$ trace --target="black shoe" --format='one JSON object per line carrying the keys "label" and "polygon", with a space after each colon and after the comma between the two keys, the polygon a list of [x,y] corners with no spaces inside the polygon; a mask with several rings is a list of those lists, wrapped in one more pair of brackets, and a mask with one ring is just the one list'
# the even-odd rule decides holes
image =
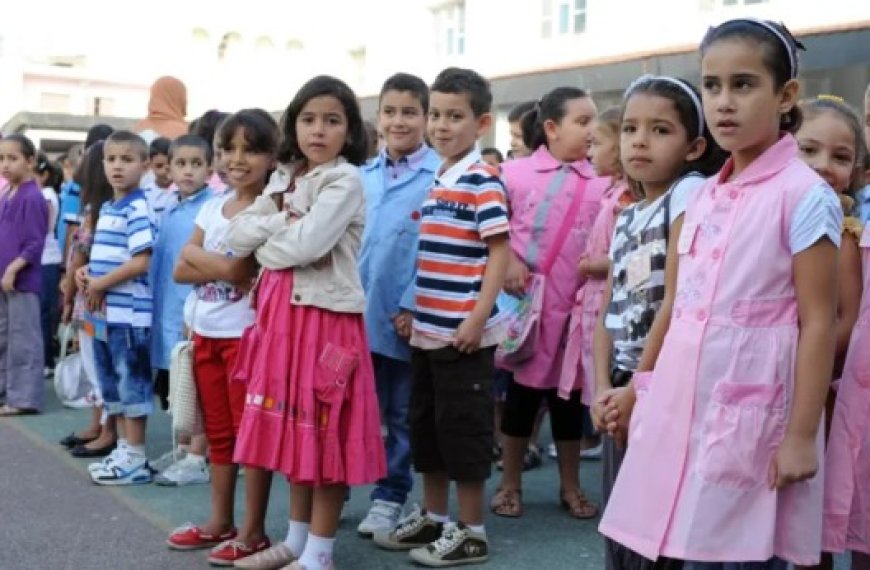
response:
{"label": "black shoe", "polygon": [[74,457],[79,458],[96,458],[108,456],[117,447],[114,443],[101,448],[91,449],[87,448],[84,444],[78,445],[70,450],[70,454]]}
{"label": "black shoe", "polygon": [[59,444],[69,449],[88,443],[95,440],[97,438],[80,438],[73,432],[59,441]]}

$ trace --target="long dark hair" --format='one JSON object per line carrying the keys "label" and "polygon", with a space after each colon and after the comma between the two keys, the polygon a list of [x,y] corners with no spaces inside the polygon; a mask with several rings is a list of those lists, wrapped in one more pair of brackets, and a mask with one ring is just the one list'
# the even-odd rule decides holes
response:
{"label": "long dark hair", "polygon": [[90,228],[94,227],[102,205],[113,198],[114,191],[106,175],[103,163],[104,157],[104,141],[99,141],[92,145],[86,152],[82,160],[78,173],[80,177],[82,187],[81,192],[81,201],[82,205],[81,214]]}
{"label": "long dark hair", "polygon": [[559,87],[549,92],[538,101],[531,110],[523,115],[521,121],[524,143],[529,150],[533,151],[542,145],[547,145],[547,139],[543,124],[549,120],[559,123],[565,116],[567,112],[566,104],[569,100],[588,98],[588,93],[583,89],[572,87]]}

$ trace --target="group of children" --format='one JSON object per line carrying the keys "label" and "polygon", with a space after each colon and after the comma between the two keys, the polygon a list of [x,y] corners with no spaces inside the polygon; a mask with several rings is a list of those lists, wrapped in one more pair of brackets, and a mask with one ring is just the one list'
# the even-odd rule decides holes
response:
{"label": "group of children", "polygon": [[[175,550],[210,548],[209,562],[220,567],[334,569],[333,546],[348,487],[373,484],[372,506],[357,531],[383,549],[406,552],[418,564],[435,567],[480,563],[489,559],[484,490],[498,438],[504,474],[489,507],[496,516],[522,516],[522,467],[544,403],[549,413],[559,468],[558,501],[574,519],[596,518],[600,510],[581,489],[578,474],[586,414],[603,437],[606,568],[767,569],[830,563],[821,554],[851,550],[853,569],[870,566],[870,389],[862,346],[866,324],[869,233],[850,214],[868,171],[867,137],[855,112],[834,96],[799,102],[798,43],[780,23],[739,18],[710,29],[701,44],[701,88],[669,76],[641,76],[626,89],[622,107],[599,113],[588,92],[561,86],[513,115],[511,161],[482,156],[476,142],[492,125],[490,84],[474,71],[448,67],[429,86],[413,75],[397,73],[382,86],[377,121],[384,148],[368,161],[369,141],[354,93],[339,79],[320,75],[303,85],[278,124],[262,109],[244,109],[199,132],[149,147],[139,136],[122,130],[85,150],[81,216],[70,249],[64,295],[82,329],[82,356],[92,361],[100,407],[88,432],[67,437],[64,443],[105,458],[88,468],[93,481],[104,486],[151,482],[153,472],[144,452],[146,418],[154,411],[153,369],[165,384],[172,347],[189,336],[205,434],[191,434],[184,465],[213,486],[211,518],[175,529],[166,542]],[[40,408],[43,345],[26,325],[38,315],[39,267],[50,214],[35,179],[35,148],[25,137],[0,139],[0,173],[8,182],[0,201],[0,257],[0,389],[5,389],[4,416]],[[287,537],[273,544],[264,532],[271,477],[277,471],[291,487]],[[233,505],[239,464],[245,467],[244,523],[236,528]],[[423,476],[423,505],[404,514],[414,469]],[[147,193],[139,187],[146,169],[165,156],[168,170]],[[166,485],[197,482],[170,469],[160,476]],[[519,330],[523,350],[509,349],[503,339]],[[451,518],[447,503],[454,482],[459,516]]]}

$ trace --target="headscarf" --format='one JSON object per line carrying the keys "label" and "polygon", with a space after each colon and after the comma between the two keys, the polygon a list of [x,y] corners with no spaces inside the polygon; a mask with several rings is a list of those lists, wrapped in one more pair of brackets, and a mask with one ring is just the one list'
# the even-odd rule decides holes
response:
{"label": "headscarf", "polygon": [[141,135],[149,142],[159,136],[174,139],[188,133],[188,126],[185,120],[187,109],[187,91],[183,82],[171,75],[158,78],[151,87],[148,108],[148,116],[135,124],[133,130]]}

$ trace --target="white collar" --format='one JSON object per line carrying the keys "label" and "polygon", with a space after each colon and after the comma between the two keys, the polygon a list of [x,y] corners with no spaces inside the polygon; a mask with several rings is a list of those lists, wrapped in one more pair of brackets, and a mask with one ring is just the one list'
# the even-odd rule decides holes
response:
{"label": "white collar", "polygon": [[436,178],[439,185],[445,187],[453,187],[461,176],[468,170],[471,165],[481,160],[481,154],[479,146],[476,143],[472,150],[467,154],[458,162],[445,171],[443,174],[439,174]]}

